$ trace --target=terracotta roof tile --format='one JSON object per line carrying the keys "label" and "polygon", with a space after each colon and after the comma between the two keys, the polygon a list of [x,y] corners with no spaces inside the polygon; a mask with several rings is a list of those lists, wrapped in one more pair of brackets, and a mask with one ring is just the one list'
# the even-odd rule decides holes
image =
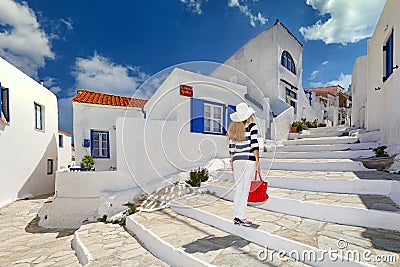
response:
{"label": "terracotta roof tile", "polygon": [[116,106],[129,107],[143,108],[145,104],[149,101],[145,99],[134,98],[103,93],[79,89],[76,96],[72,100],[72,102],[86,103],[102,105]]}

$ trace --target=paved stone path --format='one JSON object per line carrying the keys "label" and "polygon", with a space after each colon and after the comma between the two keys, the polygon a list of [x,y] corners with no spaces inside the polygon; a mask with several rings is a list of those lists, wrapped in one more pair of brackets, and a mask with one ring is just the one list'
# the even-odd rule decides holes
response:
{"label": "paved stone path", "polygon": [[41,196],[34,199],[16,201],[0,209],[0,266],[34,266],[38,267],[45,266],[80,266],[77,258],[71,247],[71,241],[73,237],[74,230],[58,229],[46,229],[38,226],[38,219],[37,215],[43,203],[47,200],[48,196]]}
{"label": "paved stone path", "polygon": [[[399,208],[389,197],[380,195],[369,195],[347,194],[332,193],[318,192],[294,190],[268,187],[268,192],[270,196],[290,199],[316,203],[326,204],[330,204],[338,206],[342,206],[356,208],[361,208],[372,209],[396,212],[400,212]],[[229,188],[235,187],[233,182],[214,180],[210,182],[210,184]]]}
{"label": "paved stone path", "polygon": [[[273,261],[265,260],[266,261],[259,260],[257,255],[259,251],[264,251],[262,247],[241,238],[222,231],[213,227],[203,224],[195,220],[179,215],[169,209],[165,209],[151,213],[142,212],[130,215],[136,220],[163,240],[171,245],[204,261],[217,266],[305,266],[309,266],[299,262],[297,262],[290,258],[284,257],[283,261],[275,257]],[[208,196],[200,193],[198,197],[202,198]],[[268,256],[270,260],[272,251],[270,250]]]}
{"label": "paved stone path", "polygon": [[162,266],[168,266],[150,253],[138,243],[138,241],[121,226],[114,224],[105,224],[100,222],[83,225],[77,232],[81,241],[85,246],[91,255],[93,260],[86,266],[102,266],[106,267],[111,266]]}
{"label": "paved stone path", "polygon": [[[358,251],[362,253],[367,250],[371,252],[370,259],[375,260],[377,256],[389,256],[394,258],[395,262],[391,264],[374,262],[373,264],[379,266],[400,266],[400,232],[381,229],[376,229],[336,224],[323,222],[259,209],[252,207],[247,207],[247,218],[259,226],[258,229],[315,247],[328,250],[330,249],[338,249],[338,240],[346,240],[346,248],[342,251]],[[180,202],[211,213],[232,221],[233,213],[233,203],[228,201],[222,200],[210,195],[196,195],[189,196],[179,201]]]}

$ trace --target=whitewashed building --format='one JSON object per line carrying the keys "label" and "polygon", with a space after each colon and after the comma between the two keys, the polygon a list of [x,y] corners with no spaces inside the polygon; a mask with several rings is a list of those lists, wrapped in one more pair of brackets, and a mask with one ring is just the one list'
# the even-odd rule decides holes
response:
{"label": "whitewashed building", "polygon": [[[400,122],[400,106],[397,101],[400,97],[400,74],[399,70],[400,60],[400,16],[400,6],[397,0],[387,0],[372,36],[368,43],[368,52],[366,56],[367,60],[357,59],[354,69],[357,71],[353,77],[353,99],[359,102],[357,108],[353,107],[353,117],[360,116],[360,127],[363,115],[359,111],[365,102],[365,127],[369,130],[381,129],[381,142],[386,143],[400,144],[400,129],[398,126]],[[365,80],[361,82],[363,75]]]}
{"label": "whitewashed building", "polygon": [[85,90],[78,90],[77,95],[72,99],[73,107],[73,125],[76,165],[79,165],[83,156],[88,155],[93,156],[96,170],[101,171],[115,170],[117,166],[116,129],[116,119],[119,117],[139,117],[143,118],[144,114],[142,109],[147,100],[107,94]]}
{"label": "whitewashed building", "polygon": [[271,139],[284,140],[288,138],[290,123],[294,120],[299,120],[305,118],[310,121],[317,119],[322,120],[321,105],[314,108],[310,105],[309,97],[305,93],[302,86],[302,56],[303,46],[299,41],[282,23],[277,20],[274,25],[261,33],[251,40],[241,48],[222,65],[213,72],[211,76],[244,85],[248,88],[248,93],[245,98],[261,107],[267,103],[271,111],[268,122],[266,126],[267,137]]}
{"label": "whitewashed building", "polygon": [[54,192],[55,174],[58,164],[57,160],[58,118],[57,98],[53,93],[0,57],[0,81],[1,85],[0,104],[1,115],[0,124],[0,165],[1,169],[0,182],[0,206],[17,199]]}
{"label": "whitewashed building", "polygon": [[368,56],[363,56],[356,59],[353,69],[352,74],[351,95],[352,93],[352,126],[365,129],[366,127],[366,115],[367,101],[368,81],[367,77],[368,69]]}
{"label": "whitewashed building", "polygon": [[312,92],[312,97],[313,103],[320,103],[324,107],[323,111],[324,121],[327,121],[329,125],[335,126],[340,125],[350,125],[350,113],[351,103],[349,95],[345,91],[344,93],[344,88],[339,85],[334,86],[330,86],[313,88],[308,88],[305,90]]}
{"label": "whitewashed building", "polygon": [[71,166],[73,166],[72,155],[72,133],[68,131],[60,129],[58,131],[58,170],[65,170],[69,168]]}

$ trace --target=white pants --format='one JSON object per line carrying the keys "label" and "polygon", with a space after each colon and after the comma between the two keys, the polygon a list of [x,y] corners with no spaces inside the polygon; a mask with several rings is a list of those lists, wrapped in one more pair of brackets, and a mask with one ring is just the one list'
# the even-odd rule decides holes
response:
{"label": "white pants", "polygon": [[233,163],[235,185],[234,204],[234,217],[241,219],[246,219],[246,209],[251,182],[254,178],[255,173],[256,169],[256,162],[248,160],[235,160]]}

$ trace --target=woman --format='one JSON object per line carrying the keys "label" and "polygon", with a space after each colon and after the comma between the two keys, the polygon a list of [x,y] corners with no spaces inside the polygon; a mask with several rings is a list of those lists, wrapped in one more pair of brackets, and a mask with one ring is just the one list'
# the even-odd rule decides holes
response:
{"label": "woman", "polygon": [[239,103],[236,108],[236,112],[230,115],[232,122],[228,129],[229,145],[229,151],[231,160],[231,164],[234,176],[236,188],[234,198],[234,223],[248,227],[252,225],[252,222],[246,219],[246,211],[247,201],[250,189],[250,185],[255,176],[256,172],[260,173],[259,152],[259,148],[257,139],[258,131],[258,127],[254,121],[253,115],[255,111],[245,103]]}

